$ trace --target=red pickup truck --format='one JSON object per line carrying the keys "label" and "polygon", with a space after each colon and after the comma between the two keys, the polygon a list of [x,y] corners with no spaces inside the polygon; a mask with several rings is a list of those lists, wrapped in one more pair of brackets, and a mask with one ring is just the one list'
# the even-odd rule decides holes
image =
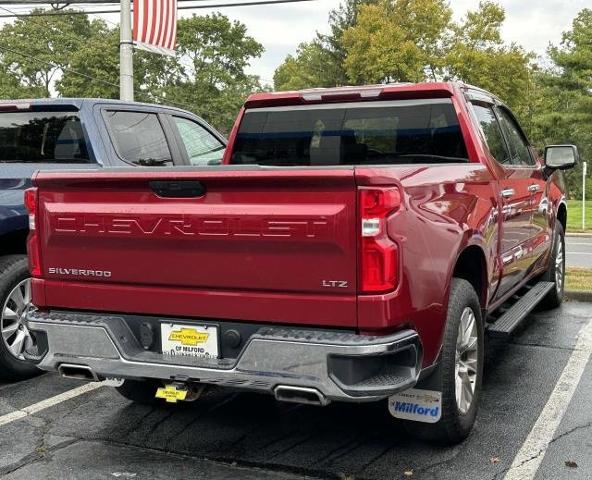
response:
{"label": "red pickup truck", "polygon": [[428,83],[255,94],[248,99],[235,124],[222,166],[172,170],[103,169],[99,171],[38,172],[25,196],[32,228],[28,241],[34,309],[27,314],[27,326],[36,338],[37,350],[26,352],[41,368],[74,378],[117,381],[119,393],[135,401],[196,399],[206,386],[214,385],[274,394],[277,399],[325,406],[330,401],[360,402],[386,400],[390,411],[423,438],[454,444],[467,436],[475,420],[481,389],[485,334],[508,336],[537,304],[550,308],[560,305],[563,296],[566,205],[562,172],[577,162],[577,149],[571,145],[547,146],[544,159],[532,148],[512,113],[496,96],[464,84]]}

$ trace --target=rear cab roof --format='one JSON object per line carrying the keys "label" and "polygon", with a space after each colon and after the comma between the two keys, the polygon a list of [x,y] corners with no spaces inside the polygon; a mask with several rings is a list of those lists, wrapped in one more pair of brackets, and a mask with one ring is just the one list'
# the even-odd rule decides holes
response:
{"label": "rear cab roof", "polygon": [[425,82],[421,83],[407,83],[387,84],[310,89],[295,91],[254,93],[245,102],[245,109],[267,107],[342,102],[366,101],[392,99],[449,98],[470,91],[489,97],[494,100],[499,100],[493,95],[479,88],[459,82]]}
{"label": "rear cab roof", "polygon": [[465,94],[472,98],[479,98],[489,102],[504,105],[503,101],[490,92],[476,86],[460,82],[422,82],[420,83],[404,83],[382,84],[359,86],[349,86],[326,88],[317,88],[291,91],[255,93],[249,96],[244,105],[245,109],[281,106],[315,104],[395,99],[449,98]]}
{"label": "rear cab roof", "polygon": [[186,111],[172,106],[139,102],[132,102],[113,99],[93,98],[39,98],[35,99],[14,99],[16,100],[4,99],[0,100],[0,112],[5,111],[15,111],[40,110],[49,109],[79,111],[85,108],[91,109],[96,105],[133,106],[145,108],[162,109],[162,110],[182,112],[186,113]]}

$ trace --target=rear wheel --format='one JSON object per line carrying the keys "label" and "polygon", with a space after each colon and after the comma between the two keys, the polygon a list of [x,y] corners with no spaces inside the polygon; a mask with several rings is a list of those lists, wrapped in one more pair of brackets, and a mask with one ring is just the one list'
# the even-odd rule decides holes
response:
{"label": "rear wheel", "polygon": [[445,331],[439,364],[431,375],[415,388],[440,391],[442,395],[441,419],[436,423],[432,424],[405,421],[406,427],[410,434],[424,440],[441,444],[452,445],[460,442],[468,436],[475,422],[481,394],[484,352],[484,332],[479,300],[473,286],[465,280],[456,278],[452,282]]}
{"label": "rear wheel", "polygon": [[554,287],[539,304],[539,310],[548,310],[556,308],[560,306],[564,297],[565,275],[565,243],[564,232],[562,224],[557,222],[552,253],[550,258],[548,270],[542,275],[541,280],[555,283]]}
{"label": "rear wheel", "polygon": [[0,258],[0,374],[0,378],[7,381],[13,381],[25,379],[40,373],[34,362],[25,359],[24,354],[25,348],[29,349],[34,346],[34,338],[26,327],[24,320],[27,312],[30,307],[31,295],[31,289],[27,258],[25,255],[11,255]]}

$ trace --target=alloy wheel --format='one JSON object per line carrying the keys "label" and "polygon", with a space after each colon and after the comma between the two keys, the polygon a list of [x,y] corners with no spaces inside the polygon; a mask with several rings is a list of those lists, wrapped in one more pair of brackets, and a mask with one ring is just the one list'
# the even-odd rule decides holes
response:
{"label": "alloy wheel", "polygon": [[2,339],[10,354],[17,359],[21,360],[25,360],[23,353],[25,349],[34,345],[34,340],[26,326],[24,321],[27,313],[30,307],[31,297],[31,282],[28,278],[18,283],[9,294],[2,308],[0,319],[0,332]]}
{"label": "alloy wheel", "polygon": [[456,348],[455,379],[455,391],[457,408],[462,415],[466,414],[469,410],[473,402],[477,380],[478,362],[478,340],[477,321],[474,312],[471,307],[466,307],[462,313],[459,325]]}

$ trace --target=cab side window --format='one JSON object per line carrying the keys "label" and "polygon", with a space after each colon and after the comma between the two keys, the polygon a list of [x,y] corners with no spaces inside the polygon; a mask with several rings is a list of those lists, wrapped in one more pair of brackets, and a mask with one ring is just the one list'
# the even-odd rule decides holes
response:
{"label": "cab side window", "polygon": [[473,110],[482,130],[490,152],[497,162],[504,165],[508,165],[512,164],[512,159],[507,147],[500,125],[492,108],[490,105],[480,104],[474,103]]}
{"label": "cab side window", "polygon": [[163,128],[156,114],[143,112],[121,111],[106,111],[106,119],[110,127],[113,142],[120,157],[128,162],[142,166],[173,166],[172,157]]}
{"label": "cab side window", "polygon": [[225,146],[213,135],[203,127],[195,122],[181,117],[174,117],[174,121],[187,154],[188,159],[191,165],[198,166],[217,165],[221,164]]}
{"label": "cab side window", "polygon": [[534,166],[535,163],[530,151],[528,142],[514,118],[503,108],[498,108],[497,110],[502,128],[506,135],[508,142],[512,159],[512,164],[519,166]]}

